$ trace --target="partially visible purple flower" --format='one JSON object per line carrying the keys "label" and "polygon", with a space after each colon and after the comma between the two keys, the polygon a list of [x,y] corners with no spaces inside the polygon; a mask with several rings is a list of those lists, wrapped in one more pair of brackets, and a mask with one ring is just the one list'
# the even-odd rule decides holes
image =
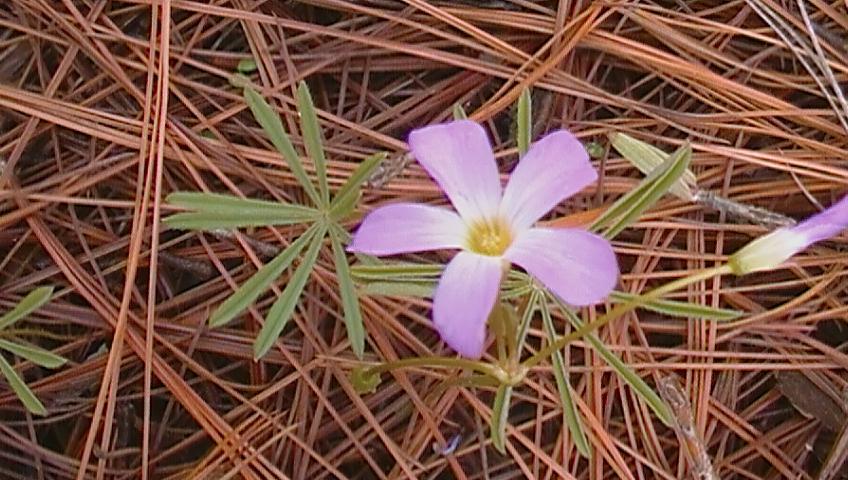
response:
{"label": "partially visible purple flower", "polygon": [[729,261],[731,267],[736,275],[740,275],[775,268],[800,251],[819,241],[835,236],[848,226],[848,195],[841,200],[825,210],[792,227],[781,228],[754,240],[732,255]]}
{"label": "partially visible purple flower", "polygon": [[435,292],[433,303],[433,317],[436,328],[446,343],[463,356],[477,358],[483,353],[487,319],[496,301],[502,276],[512,262],[521,266],[567,303],[577,306],[594,304],[604,299],[615,285],[619,273],[616,258],[609,242],[601,237],[580,229],[555,229],[534,227],[535,222],[561,202],[598,178],[580,141],[564,129],[550,134],[534,144],[518,164],[503,191],[491,145],[483,128],[475,122],[462,120],[419,129],[410,133],[409,144],[415,157],[446,194],[457,211],[420,204],[398,203],[378,208],[367,216],[354,236],[350,250],[375,255],[384,255],[443,249],[461,250],[446,266]]}

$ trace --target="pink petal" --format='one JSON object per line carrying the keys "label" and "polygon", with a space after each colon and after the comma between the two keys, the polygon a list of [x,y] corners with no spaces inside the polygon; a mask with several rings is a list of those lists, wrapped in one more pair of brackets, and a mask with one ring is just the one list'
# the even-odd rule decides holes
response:
{"label": "pink petal", "polygon": [[507,259],[519,265],[567,303],[577,306],[588,305],[598,303],[606,297],[616,284],[619,271],[615,255],[609,242],[604,238],[580,229],[558,229],[532,228],[522,232],[504,255]]}
{"label": "pink petal", "polygon": [[348,251],[359,252],[375,255],[384,255],[431,250],[461,248],[466,234],[466,225],[457,214],[449,210],[422,204],[406,203],[398,203],[381,207],[368,214],[354,235]]}
{"label": "pink petal", "polygon": [[848,226],[848,195],[825,210],[817,214],[812,216],[795,226],[790,228],[794,232],[800,234],[806,239],[808,245],[834,236],[838,234]]}
{"label": "pink petal", "polygon": [[482,217],[491,218],[497,211],[500,203],[501,191],[500,181],[491,145],[483,128],[473,121],[461,120],[414,130],[409,137],[409,145],[414,156],[447,195],[460,215],[468,222]]}
{"label": "pink petal", "polygon": [[750,242],[742,248],[736,251],[729,259],[728,264],[736,275],[740,275],[774,269],[799,252],[814,243],[837,235],[848,226],[848,195],[841,200],[825,210],[808,218],[795,226],[777,229]]}
{"label": "pink petal", "polygon": [[504,261],[499,257],[483,256],[463,250],[453,258],[444,271],[435,292],[433,303],[433,317],[435,326],[441,337],[451,348],[464,357],[478,358],[482,355],[486,334],[486,324],[498,294]]}
{"label": "pink petal", "polygon": [[516,230],[521,230],[530,226],[555,207],[564,199],[579,191],[597,179],[597,173],[591,164],[587,153],[581,143],[568,131],[562,130],[550,134],[533,144],[525,156],[521,159],[511,175],[503,196],[502,210]]}

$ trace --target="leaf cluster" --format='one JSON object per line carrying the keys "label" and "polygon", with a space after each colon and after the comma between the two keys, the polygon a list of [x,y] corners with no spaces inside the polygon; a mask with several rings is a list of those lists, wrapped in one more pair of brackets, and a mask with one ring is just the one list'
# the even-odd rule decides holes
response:
{"label": "leaf cluster", "polygon": [[[4,350],[44,368],[54,369],[64,365],[68,360],[49,351],[19,340],[13,342],[6,339],[0,339],[0,350]],[[0,317],[0,332],[6,330],[17,322],[47,303],[53,294],[53,287],[37,287],[27,295],[13,308]],[[12,389],[27,409],[34,414],[45,416],[48,412],[42,403],[4,357],[0,354],[0,371]]]}
{"label": "leaf cluster", "polygon": [[242,198],[230,195],[196,192],[174,192],[165,199],[169,204],[187,210],[164,219],[165,224],[176,229],[207,231],[253,227],[267,227],[298,224],[306,226],[305,232],[261,268],[210,315],[209,324],[214,327],[225,325],[233,320],[266,292],[285,271],[298,262],[284,289],[268,311],[263,325],[254,343],[254,358],[260,359],[268,352],[293,315],[323,247],[328,242],[332,253],[348,336],[353,351],[360,359],[364,352],[365,334],[359,302],[350,272],[350,267],[344,246],[350,237],[342,224],[353,213],[363,183],[386,155],[380,153],[366,158],[339,189],[331,195],[327,174],[327,162],[317,113],[307,84],[301,83],[296,93],[301,133],[306,152],[314,168],[316,180],[311,179],[280,118],[263,97],[246,82],[242,82],[244,100],[275,148],[283,158],[310,202],[306,205]]}

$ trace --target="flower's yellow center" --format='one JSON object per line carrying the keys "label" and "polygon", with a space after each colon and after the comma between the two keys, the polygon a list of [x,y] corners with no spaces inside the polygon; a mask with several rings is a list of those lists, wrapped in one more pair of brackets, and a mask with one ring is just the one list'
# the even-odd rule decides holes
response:
{"label": "flower's yellow center", "polygon": [[509,226],[503,218],[495,217],[496,218],[482,220],[475,223],[470,226],[469,232],[467,240],[469,250],[482,255],[493,256],[501,256],[511,244],[513,236]]}

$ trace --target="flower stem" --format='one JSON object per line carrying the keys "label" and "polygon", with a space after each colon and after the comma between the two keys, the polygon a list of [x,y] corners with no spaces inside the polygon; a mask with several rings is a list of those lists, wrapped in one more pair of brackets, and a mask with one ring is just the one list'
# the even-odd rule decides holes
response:
{"label": "flower stem", "polygon": [[702,270],[690,276],[678,279],[656,288],[628,302],[620,304],[604,315],[589,323],[585,324],[579,328],[549,344],[527,360],[522,365],[528,370],[538,364],[544,359],[548,357],[555,351],[603,326],[612,320],[666,294],[696,282],[708,279],[714,276],[732,273],[730,265],[725,264],[715,267]]}

